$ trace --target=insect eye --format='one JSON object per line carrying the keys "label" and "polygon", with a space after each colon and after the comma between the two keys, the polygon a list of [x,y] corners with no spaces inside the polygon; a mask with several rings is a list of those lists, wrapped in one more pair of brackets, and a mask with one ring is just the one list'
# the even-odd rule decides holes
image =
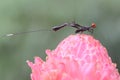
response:
{"label": "insect eye", "polygon": [[91,26],[92,28],[96,28],[96,24],[94,23],[92,23]]}

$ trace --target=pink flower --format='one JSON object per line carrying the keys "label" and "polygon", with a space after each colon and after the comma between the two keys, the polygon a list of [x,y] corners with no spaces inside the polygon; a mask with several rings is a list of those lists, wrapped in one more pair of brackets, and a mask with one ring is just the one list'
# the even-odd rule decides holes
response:
{"label": "pink flower", "polygon": [[111,59],[108,55],[106,48],[102,46],[100,42],[92,37],[93,36],[82,34],[77,34],[75,35],[71,35],[65,39],[58,45],[56,49],[51,51],[52,50],[46,50],[46,52],[48,56],[46,57],[46,61],[44,61],[40,58],[39,57],[35,57],[35,59],[34,63],[27,61],[28,65],[30,66],[32,70],[31,77],[32,80],[120,80],[120,76],[117,69],[116,68],[116,64],[112,63]]}

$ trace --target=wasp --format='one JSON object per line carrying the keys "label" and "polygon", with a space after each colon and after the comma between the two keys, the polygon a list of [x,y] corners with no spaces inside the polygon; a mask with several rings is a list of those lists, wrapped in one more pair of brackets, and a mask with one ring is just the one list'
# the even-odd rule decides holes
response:
{"label": "wasp", "polygon": [[93,33],[93,29],[96,28],[96,24],[94,23],[91,24],[91,26],[83,26],[78,24],[74,22],[70,23],[65,23],[61,25],[52,27],[53,32],[54,31],[57,31],[64,27],[71,27],[76,28],[75,34],[76,33],[83,33],[84,31],[88,31],[92,33]]}
{"label": "wasp", "polygon": [[[88,31],[92,33],[93,33],[94,29],[95,27],[96,29],[96,24],[94,23],[91,24],[91,26],[83,26],[77,23],[73,22],[69,23],[65,23],[61,25],[52,27],[51,31],[52,30],[53,31],[57,31],[65,27],[71,27],[76,28],[76,29],[75,33],[83,33],[84,31]],[[36,30],[24,32],[16,33],[12,33],[1,36],[4,37],[6,36],[9,37],[22,34],[34,32],[42,31],[44,31],[42,30],[47,31],[46,29],[39,29],[41,30]]]}

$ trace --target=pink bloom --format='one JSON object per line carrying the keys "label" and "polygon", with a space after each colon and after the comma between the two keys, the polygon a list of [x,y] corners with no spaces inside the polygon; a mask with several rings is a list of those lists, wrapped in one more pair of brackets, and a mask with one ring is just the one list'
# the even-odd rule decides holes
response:
{"label": "pink bloom", "polygon": [[30,66],[32,70],[31,77],[32,80],[120,80],[120,76],[117,69],[116,68],[116,64],[112,63],[111,59],[108,55],[106,48],[102,46],[100,42],[92,37],[93,36],[82,34],[78,34],[74,35],[71,35],[65,39],[58,45],[56,49],[51,51],[52,50],[46,50],[47,55],[46,61],[44,61],[40,58],[39,57],[35,57],[35,59],[34,63],[27,61],[28,65]]}

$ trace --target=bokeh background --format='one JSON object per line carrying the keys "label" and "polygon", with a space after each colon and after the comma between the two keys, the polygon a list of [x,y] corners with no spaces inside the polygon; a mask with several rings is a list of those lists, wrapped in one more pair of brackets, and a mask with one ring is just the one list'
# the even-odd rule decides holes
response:
{"label": "bokeh background", "polygon": [[[94,31],[93,35],[96,39],[100,40],[103,45],[107,48],[108,52],[112,59],[114,63],[117,63],[117,66],[120,71],[120,0],[0,0],[0,36],[2,36],[9,33],[24,32],[33,30],[37,30],[41,29],[42,30],[41,31],[32,33],[18,35],[11,37],[1,37],[0,40],[0,80],[30,80],[30,75],[31,71],[27,64],[26,65],[26,60],[30,60],[33,61],[34,57],[35,56],[39,56],[43,58],[45,61],[45,55],[46,57],[45,50],[48,49],[54,49],[60,41],[64,39],[66,37],[71,34],[74,34],[74,29],[72,28],[65,28],[57,32],[55,32],[49,31],[53,26],[63,24],[61,23],[75,21],[80,24],[85,25],[91,25],[92,22],[95,22],[97,24],[97,28]],[[45,31],[43,29],[49,29]]]}

